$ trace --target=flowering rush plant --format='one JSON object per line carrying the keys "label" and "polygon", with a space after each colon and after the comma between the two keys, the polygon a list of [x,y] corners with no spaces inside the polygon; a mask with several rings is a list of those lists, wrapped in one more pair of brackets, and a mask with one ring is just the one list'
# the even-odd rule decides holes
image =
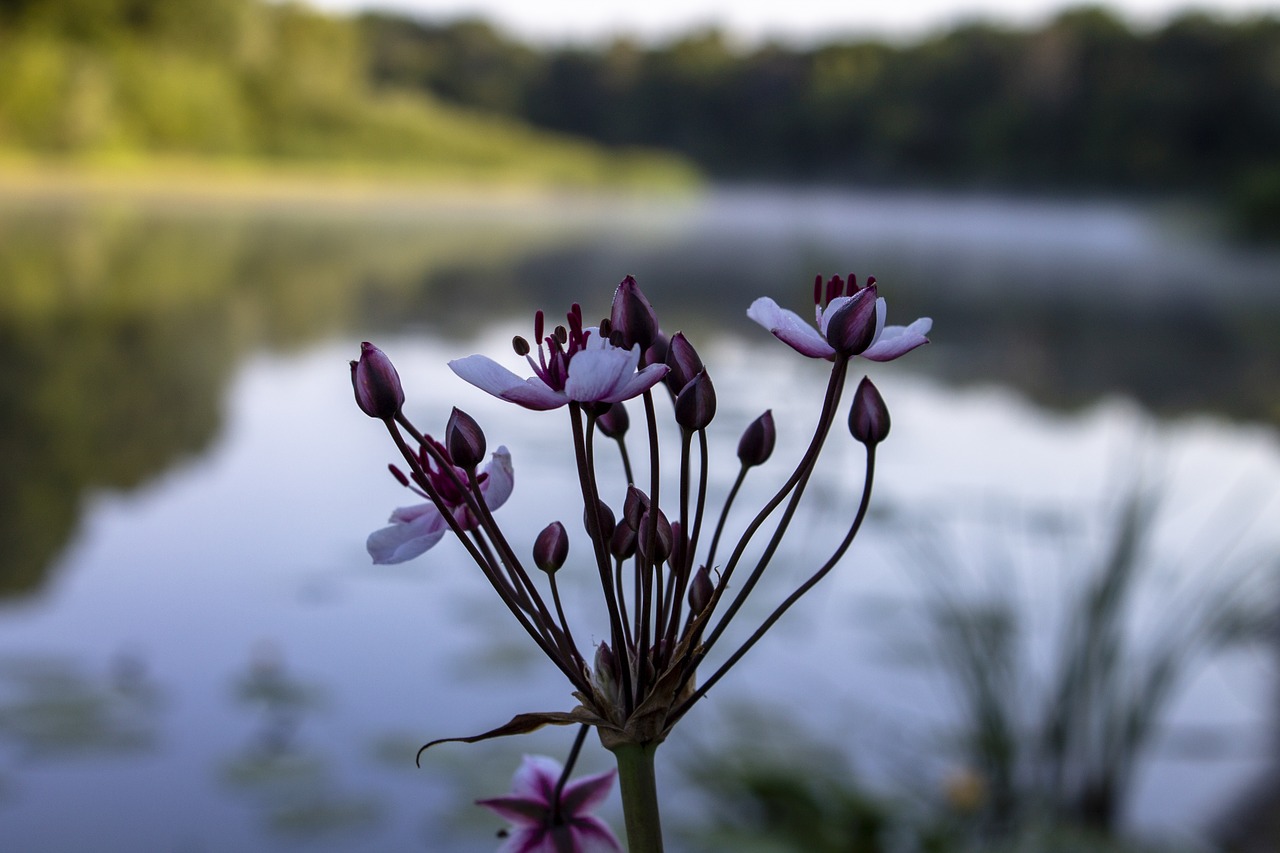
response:
{"label": "flowering rush plant", "polygon": [[[363,412],[383,422],[407,467],[390,466],[393,476],[425,502],[393,511],[389,525],[369,535],[368,550],[376,563],[397,563],[419,556],[452,532],[520,626],[569,681],[578,704],[570,710],[518,714],[506,724],[474,736],[436,740],[469,742],[529,732],[546,725],[578,725],[578,734],[564,768],[545,758],[526,758],[510,795],[480,802],[513,823],[506,852],[620,850],[613,833],[587,810],[606,796],[614,774],[567,781],[589,728],[616,757],[629,850],[636,853],[663,849],[653,755],[668,734],[793,604],[832,570],[849,548],[867,515],[878,447],[890,430],[889,412],[875,386],[864,376],[855,389],[847,421],[849,432],[866,450],[864,480],[846,532],[827,557],[727,657],[711,656],[772,561],[792,520],[840,410],[850,365],[857,358],[888,362],[926,343],[931,320],[923,317],[907,326],[886,326],[886,307],[873,277],[860,287],[854,276],[814,281],[815,326],[765,297],[752,303],[747,315],[804,356],[830,362],[829,377],[813,436],[782,483],[728,546],[720,547],[731,507],[749,471],[767,463],[775,450],[775,423],[769,410],[747,425],[737,446],[738,474],[714,521],[708,511],[708,428],[716,415],[716,395],[709,372],[684,334],[665,335],[650,303],[630,275],[616,289],[608,318],[588,327],[577,303],[553,329],[537,311],[532,342],[517,336],[512,346],[533,372],[525,379],[482,354],[449,362],[459,378],[529,411],[567,410],[587,541],[585,562],[595,568],[609,639],[585,650],[576,640],[557,587],[557,574],[567,562],[570,536],[562,520],[552,520],[526,549],[514,548],[493,515],[514,489],[512,455],[502,446],[486,458],[487,440],[477,421],[454,407],[440,441],[420,431],[405,415],[402,384],[388,356],[368,342],[350,368],[356,400]],[[661,490],[660,429],[678,430],[679,451],[676,495]],[[616,443],[627,482],[609,485],[597,479],[596,460],[604,438]],[[631,422],[628,404],[642,412],[648,466],[633,465],[626,441]],[[671,411],[657,403],[668,395]]]}

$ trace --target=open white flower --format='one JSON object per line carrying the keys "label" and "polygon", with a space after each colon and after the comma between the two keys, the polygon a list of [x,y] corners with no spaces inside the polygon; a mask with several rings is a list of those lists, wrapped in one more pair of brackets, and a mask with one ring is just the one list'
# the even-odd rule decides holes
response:
{"label": "open white flower", "polygon": [[[397,508],[390,516],[391,525],[370,533],[366,543],[367,549],[375,564],[392,564],[404,562],[422,554],[439,542],[449,528],[448,522],[435,503],[429,501],[422,504]],[[511,455],[503,445],[493,453],[489,462],[477,474],[480,497],[491,511],[501,506],[511,495],[514,483]],[[450,473],[433,464],[429,455],[422,452],[422,467],[443,504],[464,530],[474,528],[478,522],[467,507],[466,496]],[[454,473],[462,484],[467,484],[467,474],[455,466]],[[443,445],[435,443],[436,449],[449,458]]]}
{"label": "open white flower", "polygon": [[534,359],[523,339],[516,339],[535,375],[525,380],[486,356],[474,355],[449,362],[450,368],[462,379],[495,396],[534,410],[551,410],[573,401],[615,403],[638,396],[662,380],[669,369],[664,365],[650,365],[638,370],[641,354],[639,344],[627,349],[613,344],[594,327],[583,328],[580,307],[576,303],[568,314],[569,328],[543,337],[543,316],[540,310],[535,319],[535,337],[538,341],[538,359]]}
{"label": "open white flower", "polygon": [[[820,277],[815,284],[815,305],[816,327],[806,322],[797,313],[782,308],[770,297],[755,299],[746,314],[789,346],[808,357],[830,359],[851,341],[859,341],[848,354],[881,362],[890,361],[928,342],[927,334],[933,325],[930,318],[920,318],[907,326],[885,326],[887,309],[884,298],[878,296],[874,278],[870,278],[866,287],[859,289],[854,278],[850,275],[847,291],[843,279],[836,275],[823,289]],[[874,330],[863,326],[874,319]],[[863,349],[862,342],[869,339]]]}

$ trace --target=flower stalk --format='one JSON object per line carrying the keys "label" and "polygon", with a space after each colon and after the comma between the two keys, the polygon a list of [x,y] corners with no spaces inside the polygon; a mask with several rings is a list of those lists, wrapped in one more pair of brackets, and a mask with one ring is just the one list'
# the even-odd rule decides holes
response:
{"label": "flower stalk", "polygon": [[620,745],[612,750],[617,762],[619,787],[622,798],[628,853],[663,853],[663,843],[654,761],[657,744],[628,743]]}
{"label": "flower stalk", "polygon": [[[595,728],[602,745],[615,755],[630,853],[663,850],[654,756],[671,730],[797,601],[834,569],[851,545],[868,513],[876,449],[889,433],[889,410],[868,378],[858,385],[848,420],[850,435],[867,449],[860,501],[843,538],[803,584],[792,591],[700,685],[696,674],[759,584],[790,528],[831,433],[854,358],[888,362],[927,342],[927,317],[906,327],[884,326],[885,302],[872,278],[861,288],[853,277],[815,282],[815,327],[766,298],[755,301],[747,314],[801,354],[832,363],[811,439],[783,483],[743,528],[722,567],[715,560],[746,474],[772,458],[777,436],[771,409],[747,427],[738,445],[739,474],[720,506],[705,554],[701,542],[709,495],[709,432],[718,407],[708,367],[682,333],[664,336],[652,307],[631,276],[618,287],[609,316],[593,327],[585,325],[580,305],[572,305],[564,324],[549,331],[542,311],[535,316],[533,344],[517,336],[512,347],[534,372],[527,380],[481,354],[449,362],[456,375],[499,398],[536,412],[566,407],[582,515],[609,628],[607,641],[585,650],[578,646],[560,595],[558,576],[569,569],[570,535],[561,520],[552,520],[526,550],[538,572],[530,572],[494,516],[515,486],[510,452],[501,445],[485,463],[487,441],[479,422],[454,408],[441,443],[416,428],[404,412],[404,395],[390,358],[367,342],[351,368],[356,402],[366,414],[383,421],[408,469],[390,468],[399,483],[428,502],[395,510],[390,525],[369,535],[368,550],[378,564],[402,562],[425,552],[451,531],[523,629],[569,680],[579,704],[571,710],[518,714],[510,722],[475,736],[431,741],[422,750],[446,741],[471,742],[530,732],[545,725],[580,726],[565,769],[548,759],[525,759],[510,796],[481,802],[513,822],[517,830],[504,850],[555,852],[619,848],[610,832],[584,809],[604,796],[613,774],[569,782],[587,727]],[[649,471],[628,455],[624,437],[631,424],[623,402],[639,397],[643,407]],[[679,432],[675,495],[663,508],[661,433],[664,425]],[[596,470],[596,433],[616,442],[626,484],[601,483]],[[671,407],[660,414],[652,388],[663,381]],[[761,553],[748,559],[751,543],[772,523]],[[740,565],[747,578],[724,603]]]}

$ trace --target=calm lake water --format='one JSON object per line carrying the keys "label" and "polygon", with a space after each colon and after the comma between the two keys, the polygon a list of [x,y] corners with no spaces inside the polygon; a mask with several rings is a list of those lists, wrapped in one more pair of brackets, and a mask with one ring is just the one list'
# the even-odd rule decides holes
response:
{"label": "calm lake water", "polygon": [[[805,312],[815,272],[876,274],[894,322],[934,316],[933,344],[893,364],[854,366],[873,375],[893,414],[893,433],[879,453],[875,513],[844,562],[681,725],[658,759],[674,838],[700,822],[691,765],[716,752],[756,749],[762,719],[774,751],[821,747],[848,760],[859,783],[933,802],[959,769],[957,692],[938,662],[925,609],[943,587],[970,602],[1009,602],[1017,616],[1028,713],[1044,705],[1056,647],[1076,598],[1105,557],[1123,507],[1137,496],[1154,501],[1125,632],[1137,654],[1157,648],[1183,610],[1228,588],[1272,608],[1280,543],[1280,254],[1223,245],[1190,213],[1118,204],[735,190],[665,202],[585,200],[261,206],[11,199],[0,210],[0,491],[0,842],[2,850],[489,850],[500,823],[469,803],[504,790],[522,752],[564,756],[572,736],[566,729],[474,746],[445,745],[412,765],[422,741],[488,729],[523,711],[571,709],[568,686],[520,632],[454,542],[402,567],[370,567],[363,538],[409,497],[385,472],[395,448],[353,404],[346,363],[369,338],[396,360],[416,423],[439,434],[453,404],[468,410],[514,456],[517,490],[498,518],[517,544],[560,517],[579,550],[585,541],[574,505],[565,413],[530,413],[488,397],[453,377],[445,362],[478,351],[515,363],[509,343],[540,307],[556,316],[576,300],[601,317],[619,278],[634,273],[670,331],[683,329],[706,360],[720,399],[712,434],[712,495],[728,491],[740,429],[767,407],[779,421],[779,457],[751,480],[739,506],[759,505],[788,471],[817,414],[826,374],[744,318],[759,294]],[[1246,643],[1192,656],[1127,803],[1125,824],[1137,832],[1187,843],[1206,837],[1275,762],[1279,657],[1273,644]],[[789,542],[752,603],[759,620],[841,536],[861,473],[861,449],[837,432]],[[579,637],[602,637],[590,576],[572,563],[561,573]],[[582,766],[601,770],[610,757],[592,742]],[[604,814],[621,828],[617,801]]]}

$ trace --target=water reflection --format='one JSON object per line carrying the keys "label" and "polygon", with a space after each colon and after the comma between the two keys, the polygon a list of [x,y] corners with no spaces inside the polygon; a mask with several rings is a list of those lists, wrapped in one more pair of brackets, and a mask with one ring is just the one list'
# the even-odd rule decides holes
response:
{"label": "water reflection", "polygon": [[[342,330],[404,324],[406,318],[419,318],[436,329],[466,328],[465,318],[516,284],[508,273],[512,259],[554,237],[554,229],[516,222],[495,230],[481,221],[436,214],[430,221],[307,216],[303,211],[241,210],[205,212],[147,207],[49,205],[31,209],[0,209],[0,358],[12,366],[0,384],[0,542],[0,597],[39,589],[51,560],[73,532],[84,493],[98,489],[129,489],[208,447],[219,431],[226,386],[245,356],[264,348],[287,349]],[[460,280],[485,279],[485,296],[478,299],[456,288]]]}
{"label": "water reflection", "polygon": [[994,381],[1015,386],[1044,404],[1079,406],[1107,393],[1131,396],[1159,411],[1212,411],[1274,422],[1280,339],[1272,333],[1280,317],[1280,258],[1229,250],[1206,239],[1180,239],[1177,229],[1137,210],[1111,206],[1045,206],[984,200],[739,193],[680,203],[565,203],[550,211],[531,204],[316,211],[266,208],[195,210],[163,205],[30,203],[0,211],[0,356],[12,367],[0,384],[0,465],[9,473],[0,489],[0,539],[11,544],[0,558],[0,596],[38,589],[53,557],[71,534],[86,490],[131,488],[208,446],[218,432],[226,384],[246,355],[264,348],[288,349],[341,332],[354,338],[413,328],[461,341],[492,321],[578,298],[588,282],[604,291],[626,271],[638,272],[652,297],[687,330],[747,329],[739,311],[723,311],[765,292],[800,305],[810,271],[855,267],[884,281],[902,317],[930,312],[945,331],[946,354],[923,353],[914,367],[962,383]]}
{"label": "water reflection", "polygon": [[106,676],[89,674],[72,660],[50,657],[7,658],[0,661],[0,742],[18,764],[64,759],[80,759],[94,755],[128,755],[150,750],[156,747],[158,718],[162,708],[160,688],[149,680],[143,661],[128,655],[120,655],[113,661]]}
{"label": "water reflection", "polygon": [[264,645],[256,651],[247,672],[236,681],[234,693],[239,703],[258,716],[258,726],[247,749],[223,766],[221,776],[228,785],[254,804],[269,832],[309,839],[333,836],[341,837],[369,830],[381,817],[382,805],[375,795],[347,792],[332,760],[319,748],[304,742],[298,734],[306,713],[321,705],[321,691],[289,674],[277,649]]}

